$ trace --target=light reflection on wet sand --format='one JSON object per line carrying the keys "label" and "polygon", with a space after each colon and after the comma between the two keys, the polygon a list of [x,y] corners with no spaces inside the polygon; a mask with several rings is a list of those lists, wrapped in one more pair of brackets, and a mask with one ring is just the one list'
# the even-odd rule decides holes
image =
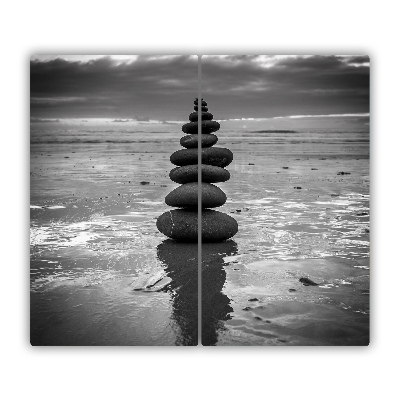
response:
{"label": "light reflection on wet sand", "polygon": [[[230,181],[219,186],[227,193],[228,201],[220,210],[229,213],[238,220],[240,229],[234,239],[238,245],[237,256],[225,258],[226,282],[222,292],[230,298],[233,310],[218,338],[218,345],[365,345],[369,343],[369,177],[368,142],[365,135],[359,134],[360,144],[336,141],[330,145],[323,141],[306,146],[263,147],[249,151],[233,150],[235,155]],[[298,280],[304,277],[314,280],[317,286],[305,286]]]}
{"label": "light reflection on wet sand", "polygon": [[[312,147],[307,140],[299,143],[299,138],[279,138],[251,137],[246,141],[233,135],[228,139],[221,130],[219,145],[232,148],[234,160],[230,167],[231,181],[219,185],[228,196],[228,203],[219,209],[238,219],[240,229],[232,248],[204,254],[203,283],[212,282],[204,287],[203,345],[360,345],[368,343],[369,311],[369,168],[367,135],[357,133],[348,140],[342,134],[326,139],[314,133]],[[197,319],[193,281],[187,279],[193,270],[191,250],[180,258],[173,255],[175,246],[156,230],[155,218],[167,209],[162,200],[176,185],[167,178],[170,168],[169,155],[179,147],[177,133],[175,143],[157,136],[160,152],[153,152],[155,143],[140,143],[141,148],[129,143],[67,144],[33,144],[31,151],[31,205],[35,207],[31,209],[31,318],[32,340],[33,344],[102,345],[193,345],[197,339]],[[131,285],[163,272],[172,280],[157,291],[134,291]],[[298,280],[303,277],[311,278],[318,286],[305,286]],[[350,175],[336,175],[343,170]]]}

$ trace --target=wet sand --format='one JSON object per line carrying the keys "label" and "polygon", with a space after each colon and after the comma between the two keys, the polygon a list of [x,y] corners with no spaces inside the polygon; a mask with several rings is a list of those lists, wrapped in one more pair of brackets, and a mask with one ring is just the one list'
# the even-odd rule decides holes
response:
{"label": "wet sand", "polygon": [[164,197],[174,186],[165,173],[169,167],[169,155],[165,153],[146,153],[136,152],[126,144],[67,144],[31,145],[31,343],[39,345],[172,345],[185,342],[174,319],[174,302],[171,293],[154,288],[135,290],[146,285],[147,280],[165,271],[166,267],[157,255],[157,248],[166,238],[155,228],[155,218],[168,207],[162,201]]}
{"label": "wet sand", "polygon": [[[221,132],[218,146],[228,147],[234,152],[234,162],[228,167],[232,180],[218,185],[226,192],[229,201],[218,210],[229,213],[239,221],[239,233],[229,242],[203,247],[203,345],[366,345],[369,340],[369,134],[249,135],[245,138]],[[167,178],[170,168],[169,155],[179,148],[180,133],[142,143],[32,143],[31,148],[31,343],[38,345],[197,345],[197,249],[195,245],[178,244],[168,240],[156,229],[155,218],[168,209],[162,200],[176,185]],[[308,278],[318,285],[304,286],[300,278]]]}
{"label": "wet sand", "polygon": [[[238,246],[237,255],[224,257],[226,276],[223,292],[229,299],[232,310],[218,337],[217,345],[365,345],[369,343],[369,174],[368,143],[365,135],[356,135],[351,138],[331,134],[324,140],[311,137],[310,144],[294,140],[288,143],[260,146],[249,151],[239,139],[226,143],[235,154],[231,181],[220,185],[228,195],[229,202],[219,209],[230,213],[239,221],[240,231],[234,239]],[[318,285],[305,286],[299,279],[308,278]]]}

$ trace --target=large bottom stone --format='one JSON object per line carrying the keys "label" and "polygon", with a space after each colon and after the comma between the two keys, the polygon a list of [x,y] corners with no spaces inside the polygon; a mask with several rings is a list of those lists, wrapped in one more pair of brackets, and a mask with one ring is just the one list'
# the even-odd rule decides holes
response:
{"label": "large bottom stone", "polygon": [[[159,231],[168,237],[178,241],[187,242],[198,242],[198,215],[197,210],[178,209],[165,212],[158,217],[156,225]],[[235,219],[221,212],[210,210],[202,210],[202,242],[221,242],[234,236],[238,230],[238,225]]]}
{"label": "large bottom stone", "polygon": [[230,216],[224,213],[212,210],[202,210],[202,242],[218,242],[226,240],[234,236],[238,231],[238,225],[236,220]]}
{"label": "large bottom stone", "polygon": [[158,217],[156,224],[158,230],[169,238],[184,242],[198,242],[198,215],[197,210],[187,210],[180,209],[168,211]]}

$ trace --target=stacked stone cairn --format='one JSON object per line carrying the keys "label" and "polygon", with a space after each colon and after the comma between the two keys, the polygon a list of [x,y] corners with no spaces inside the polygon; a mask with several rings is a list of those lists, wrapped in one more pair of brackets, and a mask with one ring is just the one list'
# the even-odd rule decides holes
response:
{"label": "stacked stone cairn", "polygon": [[[198,236],[198,143],[201,139],[201,176],[202,242],[221,242],[234,236],[238,230],[238,225],[235,219],[228,215],[211,209],[222,206],[227,200],[225,193],[212,183],[224,182],[230,179],[230,172],[224,168],[233,161],[233,154],[229,149],[220,147],[212,147],[218,142],[218,137],[213,132],[219,131],[220,125],[217,121],[213,121],[213,116],[208,110],[206,102],[202,99],[200,106],[197,98],[194,103],[194,111],[189,116],[190,122],[182,126],[182,131],[188,134],[180,139],[180,143],[185,149],[176,151],[171,155],[170,160],[177,167],[171,170],[169,175],[171,180],[181,185],[166,196],[165,201],[168,206],[179,208],[163,213],[157,220],[157,227],[159,231],[170,238],[178,241],[197,242]],[[199,109],[201,113],[201,135],[199,140],[198,129],[198,121]]]}

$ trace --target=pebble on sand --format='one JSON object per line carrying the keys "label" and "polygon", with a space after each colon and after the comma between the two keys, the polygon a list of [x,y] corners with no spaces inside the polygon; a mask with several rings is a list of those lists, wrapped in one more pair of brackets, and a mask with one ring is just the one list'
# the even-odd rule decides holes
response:
{"label": "pebble on sand", "polygon": [[308,278],[303,278],[305,277],[299,279],[299,281],[305,286],[317,286],[319,285],[310,279]]}

